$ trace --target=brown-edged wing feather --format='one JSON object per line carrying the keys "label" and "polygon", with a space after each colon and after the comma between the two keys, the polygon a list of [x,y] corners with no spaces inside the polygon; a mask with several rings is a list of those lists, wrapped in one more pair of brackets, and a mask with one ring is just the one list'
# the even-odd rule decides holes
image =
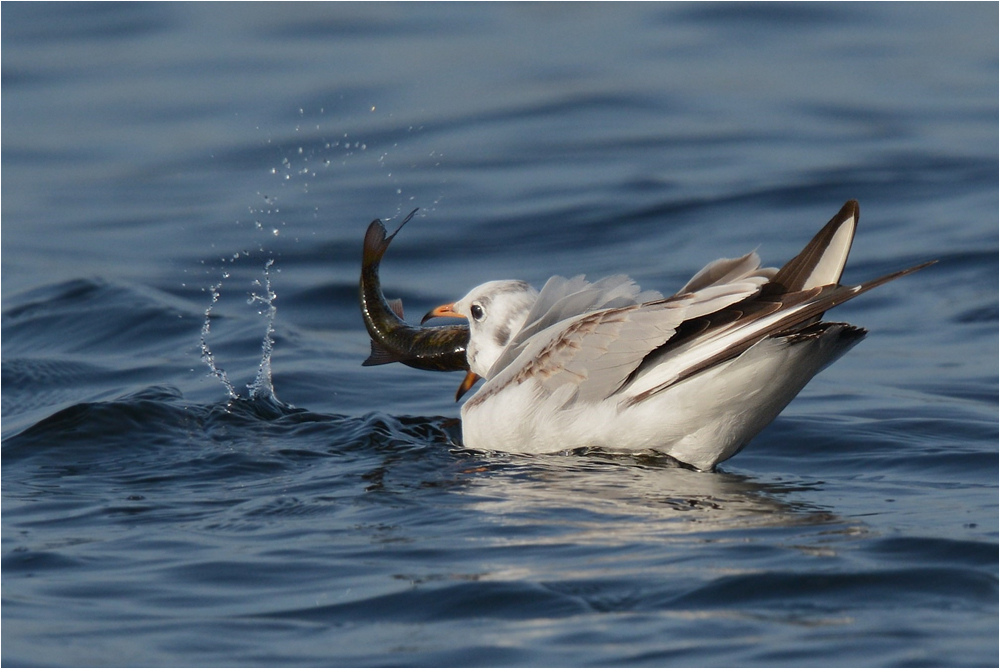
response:
{"label": "brown-edged wing feather", "polygon": [[[766,337],[792,334],[814,323],[825,311],[886,283],[924,268],[936,262],[931,261],[854,286],[841,286],[831,285],[798,292],[774,295],[763,291],[759,296],[712,314],[700,320],[708,323],[691,323],[699,329],[698,346],[705,354],[699,357],[693,356],[670,377],[653,387],[629,397],[627,404],[634,405],[684,380],[741,354]],[[691,351],[694,337],[684,331],[685,323],[675,338],[670,340],[643,364],[646,368],[663,364],[670,355],[678,356]],[[631,375],[630,381],[639,376]]]}
{"label": "brown-edged wing feather", "polygon": [[771,280],[772,287],[777,292],[794,292],[838,283],[847,261],[859,217],[859,203],[855,200],[849,200],[842,208],[814,237],[798,255],[783,266]]}

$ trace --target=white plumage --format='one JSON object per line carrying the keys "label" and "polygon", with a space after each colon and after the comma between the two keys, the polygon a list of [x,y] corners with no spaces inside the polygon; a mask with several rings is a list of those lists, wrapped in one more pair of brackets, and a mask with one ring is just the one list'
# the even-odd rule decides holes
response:
{"label": "white plumage", "polygon": [[839,285],[858,221],[858,204],[850,200],[800,254],[780,269],[761,268],[757,254],[715,261],[696,274],[678,293],[666,299],[654,292],[643,292],[625,275],[590,283],[582,278],[552,277],[539,292],[521,281],[494,281],[477,287],[459,301],[433,310],[428,316],[460,316],[469,320],[471,334],[467,355],[471,372],[487,381],[462,407],[463,442],[469,448],[541,454],[588,446],[620,451],[656,449],[699,469],[708,470],[732,456],[776,416],[815,374],[848,350],[865,335],[865,330],[843,323],[821,322],[822,312],[877,286],[924,266],[918,266],[856,286]]}

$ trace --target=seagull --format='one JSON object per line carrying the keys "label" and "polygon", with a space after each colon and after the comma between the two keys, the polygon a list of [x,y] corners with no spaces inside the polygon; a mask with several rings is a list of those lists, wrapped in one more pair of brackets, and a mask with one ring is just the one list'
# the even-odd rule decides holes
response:
{"label": "seagull", "polygon": [[784,409],[813,376],[857,344],[868,331],[847,323],[822,321],[823,312],[874,288],[930,265],[932,261],[856,285],[839,284],[858,224],[859,204],[851,199],[796,257],[780,268],[761,267],[757,253],[710,262],[672,297],[642,290],[624,274],[589,283],[582,275],[574,278],[553,277],[538,291],[524,281],[491,281],[474,288],[461,300],[432,309],[424,318],[453,317],[468,319],[470,338],[466,353],[470,370],[458,393],[456,400],[481,377],[486,382],[461,408],[463,444],[477,450],[523,453],[550,453],[590,447],[619,452],[657,450],[693,468],[707,472],[737,453]]}

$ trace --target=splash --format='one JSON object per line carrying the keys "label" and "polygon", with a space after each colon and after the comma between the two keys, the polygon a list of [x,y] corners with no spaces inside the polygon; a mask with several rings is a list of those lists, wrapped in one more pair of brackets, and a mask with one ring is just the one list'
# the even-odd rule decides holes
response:
{"label": "splash", "polygon": [[248,384],[249,398],[255,400],[278,400],[275,396],[272,382],[271,363],[274,342],[273,338],[275,321],[277,309],[274,303],[277,296],[272,289],[270,278],[270,270],[274,263],[274,258],[269,258],[264,266],[264,284],[257,279],[254,284],[263,288],[263,296],[253,292],[248,300],[249,305],[260,304],[261,308],[260,314],[265,316],[267,325],[262,344],[262,358],[259,364],[257,375],[253,383]]}
{"label": "splash", "polygon": [[[275,325],[277,310],[275,304],[276,294],[272,287],[270,274],[275,260],[269,257],[263,268],[263,279],[258,279],[253,282],[261,291],[253,291],[247,301],[248,305],[261,305],[258,313],[266,318],[266,328],[262,344],[262,354],[255,380],[247,385],[248,393],[245,399],[253,401],[263,401],[281,404],[275,395],[272,381],[271,360],[274,344]],[[202,327],[200,339],[201,359],[209,367],[209,375],[218,379],[223,385],[230,400],[240,400],[244,399],[230,380],[225,370],[217,362],[208,342],[210,336],[213,311],[220,300],[222,286],[231,275],[229,271],[224,271],[221,280],[209,288],[211,300],[205,311],[205,321]],[[240,254],[236,254],[232,260],[238,259]]]}
{"label": "splash", "polygon": [[221,288],[225,279],[229,278],[229,273],[225,272],[222,279],[210,288],[211,296],[211,301],[205,312],[205,320],[201,330],[200,342],[201,350],[201,359],[210,368],[210,375],[220,380],[226,389],[230,399],[238,399],[239,396],[224,369],[218,366],[208,343],[208,337],[210,333],[212,312],[219,300]]}
{"label": "splash", "polygon": [[[219,380],[230,400],[247,400],[264,404],[272,403],[287,408],[275,395],[272,373],[272,359],[276,318],[276,296],[271,282],[276,257],[281,258],[281,247],[299,243],[300,226],[289,225],[288,215],[301,216],[308,210],[315,220],[322,216],[321,206],[313,202],[310,185],[318,180],[329,181],[340,169],[352,174],[374,171],[382,174],[397,197],[397,215],[402,215],[412,203],[414,196],[405,197],[394,168],[412,162],[413,157],[396,143],[379,147],[343,130],[330,128],[325,109],[310,110],[301,107],[293,133],[286,132],[278,139],[267,137],[263,142],[276,148],[295,137],[294,143],[281,150],[280,164],[268,167],[260,176],[261,182],[255,185],[256,199],[248,208],[249,218],[234,221],[237,226],[246,226],[253,245],[221,259],[222,279],[209,288],[211,300],[206,310],[200,339],[201,359],[208,368],[210,376]],[[265,319],[266,325],[256,377],[246,385],[247,393],[242,393],[242,378],[234,385],[210,348],[213,317],[223,299],[222,286],[243,277],[248,269],[257,277],[246,303]],[[216,321],[216,338],[229,325]],[[411,127],[405,131],[420,133],[423,127]],[[263,277],[256,263],[264,260]],[[223,360],[225,351],[224,344],[218,344]],[[213,273],[221,268],[214,264],[208,271]],[[432,151],[431,158],[437,160],[441,155]],[[440,196],[428,208],[433,209],[438,203]]]}

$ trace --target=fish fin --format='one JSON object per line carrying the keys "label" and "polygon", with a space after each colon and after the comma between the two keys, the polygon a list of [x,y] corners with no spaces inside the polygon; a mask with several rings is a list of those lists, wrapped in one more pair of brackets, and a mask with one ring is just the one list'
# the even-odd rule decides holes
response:
{"label": "fish fin", "polygon": [[416,208],[408,214],[400,224],[396,230],[386,239],[387,243],[392,240],[399,231],[412,219],[419,209],[420,208]]}
{"label": "fish fin", "polygon": [[402,300],[398,298],[396,299],[386,300],[390,308],[401,320],[405,320]]}
{"label": "fish fin", "polygon": [[842,208],[797,256],[784,265],[771,280],[771,284],[778,286],[785,292],[792,292],[808,290],[821,286],[838,284],[849,254],[859,216],[859,206],[856,200],[849,200]]}
{"label": "fish fin", "polygon": [[394,362],[400,362],[403,358],[394,353],[375,340],[371,340],[371,354],[362,364],[362,366],[373,366],[387,364]]}
{"label": "fish fin", "polygon": [[380,219],[376,219],[371,222],[365,235],[363,251],[363,264],[367,266],[379,263],[381,259],[388,247],[391,237],[386,239],[386,230]]}
{"label": "fish fin", "polygon": [[383,255],[388,248],[390,243],[397,233],[411,220],[419,209],[415,209],[407,215],[399,226],[391,235],[386,236],[386,230],[380,219],[376,219],[371,222],[365,236],[363,250],[363,264],[367,266],[373,264],[380,262]]}

